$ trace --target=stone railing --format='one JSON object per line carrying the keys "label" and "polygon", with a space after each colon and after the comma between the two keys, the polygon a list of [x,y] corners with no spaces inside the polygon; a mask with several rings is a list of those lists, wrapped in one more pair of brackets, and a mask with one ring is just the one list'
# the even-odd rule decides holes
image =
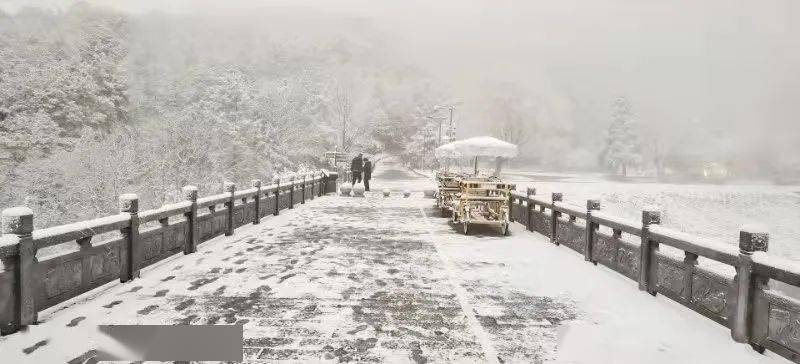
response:
{"label": "stone railing", "polygon": [[[795,362],[800,362],[800,302],[774,289],[774,280],[793,287],[800,287],[800,264],[780,258],[767,256],[769,234],[756,228],[744,228],[740,231],[739,248],[716,241],[700,238],[659,226],[661,214],[657,211],[642,211],[642,222],[624,220],[601,212],[599,200],[588,200],[585,208],[564,202],[562,193],[554,193],[548,198],[537,197],[535,189],[528,188],[525,194],[512,192],[512,219],[549,238],[552,243],[568,247],[583,255],[586,261],[601,264],[637,282],[639,289],[654,295],[659,293],[730,329],[734,341],[750,344],[758,353],[768,349]],[[701,258],[709,261],[701,265],[697,264]]]}
{"label": "stone railing", "polygon": [[[271,186],[262,186],[261,181],[253,180],[251,189],[239,190],[231,183],[224,183],[224,193],[198,199],[196,186],[183,187],[185,201],[146,211],[139,211],[139,200],[135,194],[120,195],[120,214],[71,224],[37,230],[33,230],[33,212],[24,206],[2,211],[2,236],[0,240],[0,332],[4,335],[13,333],[28,325],[36,323],[38,312],[113,281],[128,282],[140,276],[140,270],[177,253],[192,254],[199,244],[220,235],[232,235],[237,227],[252,223],[257,225],[261,219],[269,214],[279,215],[279,211],[322,195],[336,192],[337,173],[318,172],[288,181],[275,180]],[[76,244],[77,251],[58,254],[39,261],[36,256],[39,249],[64,244]],[[118,231],[117,238],[95,243],[91,241],[94,236]]]}

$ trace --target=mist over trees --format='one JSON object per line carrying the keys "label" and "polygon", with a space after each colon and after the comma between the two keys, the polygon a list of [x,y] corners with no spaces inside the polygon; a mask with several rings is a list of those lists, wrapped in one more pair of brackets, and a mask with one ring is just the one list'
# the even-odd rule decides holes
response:
{"label": "mist over trees", "polygon": [[290,172],[316,169],[325,166],[324,151],[334,150],[379,154],[388,151],[399,154],[409,141],[418,140],[419,125],[428,121],[422,116],[444,97],[431,86],[424,73],[399,63],[385,62],[374,48],[376,40],[346,32],[296,35],[277,26],[264,28],[253,19],[217,23],[208,18],[193,18],[160,14],[132,15],[78,3],[62,12],[28,9],[0,18],[0,165],[4,186],[0,201],[5,207],[25,203],[37,212],[37,224],[45,226],[116,212],[117,195],[130,192],[140,194],[144,208],[178,200],[181,186],[195,184],[205,193],[218,193],[223,181],[234,181],[243,186],[255,177],[265,180]]}

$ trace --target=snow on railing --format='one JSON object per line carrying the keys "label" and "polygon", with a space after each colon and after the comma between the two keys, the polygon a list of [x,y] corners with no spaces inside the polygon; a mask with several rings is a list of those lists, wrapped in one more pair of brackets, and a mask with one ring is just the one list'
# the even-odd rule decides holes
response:
{"label": "snow on railing", "polygon": [[[800,287],[800,263],[767,255],[769,236],[762,227],[750,225],[741,227],[738,247],[715,240],[696,236],[660,226],[660,214],[656,208],[649,208],[642,212],[642,222],[625,219],[600,211],[600,200],[588,200],[585,210],[573,204],[563,202],[563,194],[553,193],[549,199],[536,194],[536,188],[528,188],[526,193],[514,192],[511,197],[514,220],[526,226],[528,230],[547,235],[555,245],[565,245],[583,254],[586,261],[596,264],[600,263],[638,282],[639,289],[654,295],[659,293],[729,328],[735,341],[749,344],[759,352],[768,349],[793,360],[800,358],[800,339],[791,333],[800,332],[800,300],[783,295],[780,290],[770,289],[770,280],[775,280],[794,287],[795,293]],[[660,244],[684,252],[682,260],[659,250]],[[719,273],[718,265],[737,274],[734,276]],[[611,228],[612,235],[597,232],[599,227]],[[700,257],[714,263],[707,266],[697,264]],[[639,243],[623,239],[623,233],[634,236]],[[570,219],[558,218],[562,214],[568,215]],[[586,224],[576,224],[577,219],[583,220]]]}
{"label": "snow on railing", "polygon": [[[296,175],[293,181],[286,183],[276,180],[274,184],[263,188],[260,180],[252,180],[252,188],[237,191],[233,183],[225,183],[223,193],[198,199],[196,186],[183,187],[185,201],[166,205],[159,208],[139,212],[139,197],[133,193],[119,196],[120,214],[37,230],[33,229],[33,212],[24,206],[3,210],[0,243],[0,334],[9,334],[37,321],[37,312],[117,279],[124,282],[138,278],[142,268],[182,251],[185,255],[195,252],[198,244],[221,234],[232,235],[236,227],[251,223],[256,224],[267,214],[277,214],[281,210],[336,191],[337,173],[322,172],[309,175]],[[58,253],[39,261],[35,255],[39,249],[76,241],[79,250]],[[108,232],[119,232],[119,238],[93,245],[91,239]],[[160,226],[145,229],[144,224],[158,221]],[[92,274],[74,274],[77,267]],[[225,204],[225,209],[216,210],[217,204]],[[209,213],[199,214],[199,209],[206,209]],[[36,272],[48,272],[46,278]],[[170,221],[176,215],[182,218]]]}

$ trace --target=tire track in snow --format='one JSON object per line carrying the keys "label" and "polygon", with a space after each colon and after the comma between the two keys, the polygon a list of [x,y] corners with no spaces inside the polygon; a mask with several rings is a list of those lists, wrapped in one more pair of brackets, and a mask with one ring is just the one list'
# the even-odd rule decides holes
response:
{"label": "tire track in snow", "polygon": [[452,263],[446,255],[442,251],[435,235],[431,232],[434,226],[430,221],[425,213],[424,209],[420,206],[420,211],[424,221],[428,228],[428,235],[436,251],[438,256],[443,263],[448,276],[448,279],[453,287],[462,310],[465,314],[468,324],[482,348],[487,363],[499,364],[499,357],[497,352],[492,344],[490,337],[475,316],[475,310],[469,302],[467,298],[467,294],[456,274]]}

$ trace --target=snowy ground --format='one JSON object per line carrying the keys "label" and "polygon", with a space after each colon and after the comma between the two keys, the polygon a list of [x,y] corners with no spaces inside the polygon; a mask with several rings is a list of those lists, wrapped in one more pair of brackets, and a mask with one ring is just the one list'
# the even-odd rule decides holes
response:
{"label": "snowy ground", "polygon": [[[773,354],[759,355],[746,346],[734,343],[726,329],[666,299],[641,293],[633,282],[616,273],[584,262],[582,257],[568,249],[549,244],[542,236],[525,231],[515,223],[510,237],[503,237],[489,229],[476,231],[474,235],[462,236],[419,192],[406,200],[396,195],[385,200],[378,192],[363,198],[329,196],[238,230],[234,237],[221,237],[201,245],[197,253],[189,256],[178,255],[142,272],[142,278],[127,284],[115,284],[42,313],[41,322],[27,332],[0,338],[0,356],[9,362],[63,363],[91,352],[96,324],[244,324],[246,359],[251,362],[285,362],[332,361],[423,363],[427,362],[682,363],[762,363],[786,362]],[[425,180],[388,167],[374,181],[375,191],[404,179],[407,184]]]}

